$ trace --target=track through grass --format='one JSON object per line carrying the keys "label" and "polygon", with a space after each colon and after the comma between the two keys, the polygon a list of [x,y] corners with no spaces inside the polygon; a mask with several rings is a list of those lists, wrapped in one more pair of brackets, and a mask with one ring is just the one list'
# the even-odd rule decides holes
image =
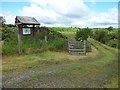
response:
{"label": "track through grass", "polygon": [[89,42],[91,42],[93,46],[92,48],[92,52],[87,54],[86,56],[82,55],[69,55],[68,53],[64,52],[50,52],[50,51],[38,54],[27,55],[20,57],[15,56],[13,57],[4,57],[3,60],[3,86],[6,87],[27,87],[31,88],[35,87],[40,88],[44,87],[45,88],[50,88],[52,87],[57,88],[62,87],[66,88],[69,87],[74,88],[72,87],[91,88],[96,88],[94,87],[101,88],[117,88],[118,86],[118,66],[118,52],[117,50],[100,43],[92,39],[89,39]]}

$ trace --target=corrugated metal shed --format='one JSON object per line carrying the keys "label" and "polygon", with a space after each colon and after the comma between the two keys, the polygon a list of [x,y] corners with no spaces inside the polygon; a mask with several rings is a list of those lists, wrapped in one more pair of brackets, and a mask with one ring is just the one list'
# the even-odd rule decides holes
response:
{"label": "corrugated metal shed", "polygon": [[33,25],[40,25],[40,24],[34,17],[22,16],[16,16],[15,20],[15,24],[18,24],[16,25],[20,24]]}

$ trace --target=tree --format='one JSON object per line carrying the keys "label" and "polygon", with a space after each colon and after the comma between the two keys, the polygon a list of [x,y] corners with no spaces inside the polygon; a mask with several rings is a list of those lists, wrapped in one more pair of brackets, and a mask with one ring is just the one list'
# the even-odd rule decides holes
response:
{"label": "tree", "polygon": [[118,39],[118,32],[119,31],[115,30],[111,32],[110,31],[108,35],[110,40],[113,39]]}
{"label": "tree", "polygon": [[112,31],[113,29],[113,27],[111,26],[107,28],[108,31]]}
{"label": "tree", "polygon": [[103,29],[104,30],[96,30],[94,33],[94,39],[99,40],[97,41],[101,41],[100,42],[105,44],[108,40],[109,39],[108,36],[108,31],[107,31]]}
{"label": "tree", "polygon": [[87,28],[80,29],[79,27],[79,31],[76,32],[75,40],[76,39],[78,41],[83,40],[87,40],[87,39],[91,34],[91,29]]}

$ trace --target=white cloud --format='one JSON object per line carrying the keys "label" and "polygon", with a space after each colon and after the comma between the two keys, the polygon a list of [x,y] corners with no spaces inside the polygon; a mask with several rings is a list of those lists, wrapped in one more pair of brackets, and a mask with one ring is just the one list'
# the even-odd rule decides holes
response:
{"label": "white cloud", "polygon": [[109,9],[107,12],[99,13],[95,13],[91,14],[90,19],[89,20],[96,23],[106,23],[104,22],[113,23],[117,23],[118,21],[118,12],[117,8],[113,8]]}
{"label": "white cloud", "polygon": [[71,23],[76,19],[82,18],[82,17],[86,16],[89,12],[90,11],[88,7],[84,4],[82,0],[75,0],[77,1],[69,0],[53,0],[55,1],[51,0],[38,0],[40,1],[34,0],[30,0],[31,4],[29,7],[24,7],[22,10],[22,15],[27,16],[33,16],[38,19],[40,23],[43,23],[47,25],[48,24],[52,24],[54,27],[56,23],[56,26],[61,25],[59,26],[63,25],[65,26]]}
{"label": "white cloud", "polygon": [[[51,26],[76,26],[85,27],[90,26],[88,27],[101,26],[106,26],[111,25],[115,26],[114,22],[115,23],[117,23],[118,19],[117,10],[117,8],[112,8],[107,11],[102,13],[98,13],[94,12],[87,7],[82,0],[75,0],[77,1],[69,0],[38,0],[30,0],[31,6],[27,7],[24,7],[22,11],[22,14],[26,16],[33,16],[38,19],[41,24],[42,22],[42,25]],[[95,0],[92,0],[92,2],[95,2]]]}
{"label": "white cloud", "polygon": [[31,6],[29,7],[24,7],[22,13],[22,15],[27,16],[33,16],[37,18],[37,20],[38,18],[40,22],[47,23],[57,22],[58,21],[57,18],[59,18],[59,15],[53,11],[51,10],[43,9],[37,6],[38,5],[31,4]]}
{"label": "white cloud", "polygon": [[15,15],[7,14],[9,15],[4,15],[6,22],[4,23],[9,24],[14,24],[15,22]]}
{"label": "white cloud", "polygon": [[110,27],[108,26],[118,27],[118,12],[117,8],[112,8],[108,10],[108,11],[100,13],[90,11],[92,12],[88,14],[90,15],[86,15],[85,17],[78,19],[75,20],[72,24],[72,26],[83,27]]}
{"label": "white cloud", "polygon": [[[99,13],[96,12],[91,10],[84,4],[83,0],[29,0],[30,4],[31,2],[30,6],[25,6],[21,11],[21,15],[26,16],[32,16],[36,18],[41,24],[43,26],[69,26],[86,27],[105,27],[112,26],[117,27],[117,24],[114,24],[118,22],[118,12],[117,8],[112,8],[105,12]],[[4,16],[6,16],[6,23],[10,23],[14,24],[14,22],[15,16],[9,14]],[[91,1],[95,2],[95,0],[93,0]]]}
{"label": "white cloud", "polygon": [[53,0],[55,1],[51,0],[30,0],[32,4],[34,4],[38,6],[43,9],[51,10],[59,14],[65,15],[66,17],[66,15],[71,16],[71,15],[74,16],[82,16],[84,13],[85,11],[87,13],[89,10],[83,2],[83,0],[74,0],[76,1],[70,0]]}

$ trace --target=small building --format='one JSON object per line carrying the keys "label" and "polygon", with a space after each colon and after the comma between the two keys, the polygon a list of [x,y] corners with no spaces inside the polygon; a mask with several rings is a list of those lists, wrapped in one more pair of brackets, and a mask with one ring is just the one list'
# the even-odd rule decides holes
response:
{"label": "small building", "polygon": [[16,16],[15,21],[15,25],[19,26],[18,27],[18,31],[21,37],[23,34],[23,36],[26,35],[30,35],[34,36],[34,31],[35,33],[34,28],[35,27],[39,25],[41,24],[33,17],[23,16]]}

